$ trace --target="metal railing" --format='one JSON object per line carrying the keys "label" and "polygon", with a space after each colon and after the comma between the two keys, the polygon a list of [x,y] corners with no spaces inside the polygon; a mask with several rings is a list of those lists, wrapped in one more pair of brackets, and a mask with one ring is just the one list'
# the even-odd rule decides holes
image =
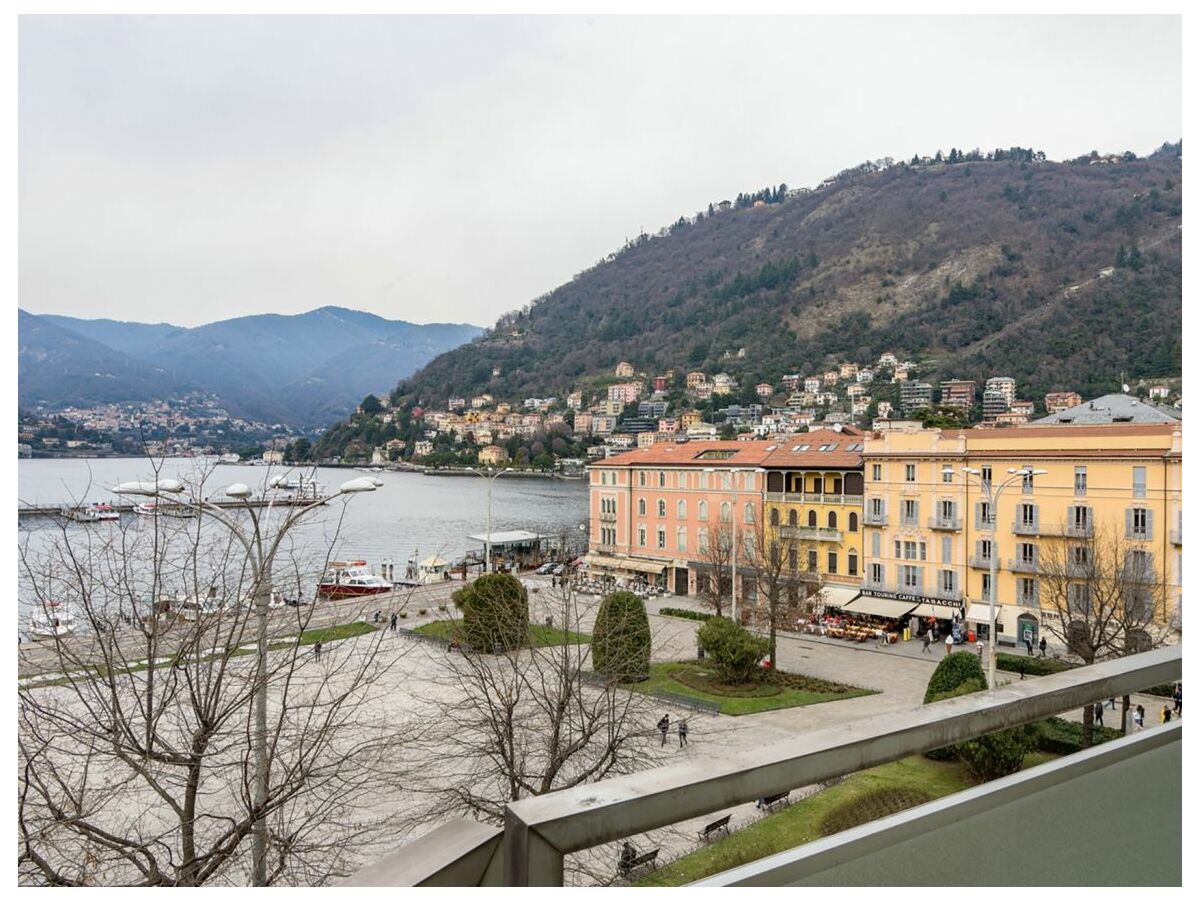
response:
{"label": "metal railing", "polygon": [[1042,532],[1040,525],[1036,522],[1030,523],[1019,521],[1014,521],[1012,528],[1013,533],[1018,535],[1035,536],[1039,536]]}
{"label": "metal railing", "polygon": [[[352,884],[562,886],[564,856],[755,800],[796,789],[1021,724],[1034,722],[1102,700],[1178,679],[1182,677],[1182,646],[1175,645],[1034,679],[1011,682],[999,688],[814,731],[728,759],[709,759],[645,771],[508,803],[496,862],[496,830],[466,822],[447,824],[359,874]],[[1020,774],[990,783],[999,789]],[[394,866],[395,876],[386,879],[388,864]]]}
{"label": "metal railing", "polygon": [[874,513],[868,510],[863,512],[863,522],[865,525],[884,526],[888,525],[888,516],[886,512]]}
{"label": "metal railing", "polygon": [[928,519],[928,529],[933,530],[957,531],[962,530],[962,520],[958,517],[943,517],[939,516]]}
{"label": "metal railing", "polygon": [[968,559],[968,566],[971,568],[986,570],[990,571],[992,563],[991,557],[972,555]]}
{"label": "metal railing", "polygon": [[1029,560],[1017,559],[1009,559],[1007,567],[1009,571],[1027,573],[1037,574],[1042,570],[1037,559]]}
{"label": "metal railing", "polygon": [[842,538],[842,533],[839,529],[809,526],[781,526],[780,531],[781,536],[785,538],[805,540],[828,541],[840,542]]}
{"label": "metal railing", "polygon": [[788,492],[765,492],[765,500],[769,502],[804,503],[813,504],[862,505],[864,495],[838,494],[825,494],[806,492]]}

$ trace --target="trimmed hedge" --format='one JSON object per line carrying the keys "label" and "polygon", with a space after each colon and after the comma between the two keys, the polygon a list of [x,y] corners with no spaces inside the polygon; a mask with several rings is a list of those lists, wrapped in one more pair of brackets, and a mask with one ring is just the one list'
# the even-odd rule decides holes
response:
{"label": "trimmed hedge", "polygon": [[1164,683],[1166,684],[1157,685],[1139,692],[1140,693],[1169,698],[1173,698],[1175,683]]}
{"label": "trimmed hedge", "polygon": [[821,833],[827,836],[919,806],[934,799],[932,795],[924,791],[913,789],[885,787],[864,795],[831,810],[821,821]]}
{"label": "trimmed hedge", "polygon": [[679,608],[662,608],[658,611],[660,615],[664,615],[686,619],[701,621],[705,621],[715,617],[714,614]]}
{"label": "trimmed hedge", "polygon": [[[1037,744],[1037,749],[1060,755],[1065,755],[1077,752],[1082,748],[1083,723],[1055,717],[1034,723],[1033,727]],[[1121,737],[1121,730],[1093,725],[1092,732],[1092,746]]]}
{"label": "trimmed hedge", "polygon": [[714,617],[703,624],[697,634],[698,642],[710,659],[721,680],[728,684],[740,684],[759,679],[762,671],[759,664],[769,651],[769,640],[751,634],[743,627],[724,617]]}
{"label": "trimmed hedge", "polygon": [[601,603],[594,626],[592,642],[593,667],[596,672],[623,682],[641,681],[649,677],[649,667],[651,648],[651,635],[644,603],[630,591],[616,591],[606,596]]}
{"label": "trimmed hedge", "polygon": [[452,598],[455,604],[462,612],[463,634],[472,650],[485,653],[503,652],[527,646],[529,637],[529,613],[527,592],[519,580],[507,573],[496,573],[481,576],[453,593]]}
{"label": "trimmed hedge", "polygon": [[1025,656],[1013,654],[997,653],[996,660],[997,669],[1013,672],[1022,672],[1026,675],[1037,676],[1049,675],[1077,668],[1077,664],[1058,659]]}
{"label": "trimmed hedge", "polygon": [[943,657],[937,666],[927,685],[924,701],[926,704],[942,698],[950,692],[958,690],[966,682],[977,681],[981,683],[977,690],[986,688],[986,681],[980,661],[975,653],[957,652]]}

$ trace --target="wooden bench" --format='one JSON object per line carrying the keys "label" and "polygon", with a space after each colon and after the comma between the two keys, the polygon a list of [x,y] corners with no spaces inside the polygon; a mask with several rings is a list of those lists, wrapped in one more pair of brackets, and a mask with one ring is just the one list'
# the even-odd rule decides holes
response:
{"label": "wooden bench", "polygon": [[702,831],[698,833],[698,837],[702,840],[707,841],[710,836],[715,832],[719,830],[724,829],[727,835],[729,834],[729,825],[732,815],[728,814],[707,824]]}
{"label": "wooden bench", "polygon": [[769,811],[776,805],[785,805],[790,803],[790,791],[762,798],[759,805],[759,809],[765,809]]}
{"label": "wooden bench", "polygon": [[627,876],[633,871],[641,866],[645,865],[651,868],[656,868],[656,862],[659,851],[659,847],[636,856],[627,862],[619,860],[618,865],[619,875]]}

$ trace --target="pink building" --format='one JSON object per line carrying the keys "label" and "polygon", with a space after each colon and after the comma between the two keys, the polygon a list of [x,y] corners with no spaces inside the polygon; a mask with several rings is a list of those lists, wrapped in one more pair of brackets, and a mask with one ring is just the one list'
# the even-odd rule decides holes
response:
{"label": "pink building", "polygon": [[590,489],[590,546],[586,561],[590,572],[626,579],[642,578],[681,595],[696,594],[710,568],[707,545],[735,520],[743,543],[752,544],[752,529],[761,521],[765,472],[760,467],[778,445],[762,441],[707,441],[683,443],[659,443],[592,463],[589,467]]}

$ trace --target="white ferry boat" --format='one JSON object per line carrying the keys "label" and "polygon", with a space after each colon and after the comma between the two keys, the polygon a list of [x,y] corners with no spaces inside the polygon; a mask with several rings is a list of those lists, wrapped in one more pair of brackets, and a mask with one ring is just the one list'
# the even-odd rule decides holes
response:
{"label": "white ferry boat", "polygon": [[45,604],[45,609],[36,610],[30,615],[28,626],[28,634],[33,641],[53,640],[70,635],[74,632],[76,623],[74,611],[68,606],[55,601],[50,601]]}
{"label": "white ferry boat", "polygon": [[318,595],[333,598],[371,595],[385,593],[394,589],[392,583],[372,572],[364,560],[330,562],[318,585]]}

